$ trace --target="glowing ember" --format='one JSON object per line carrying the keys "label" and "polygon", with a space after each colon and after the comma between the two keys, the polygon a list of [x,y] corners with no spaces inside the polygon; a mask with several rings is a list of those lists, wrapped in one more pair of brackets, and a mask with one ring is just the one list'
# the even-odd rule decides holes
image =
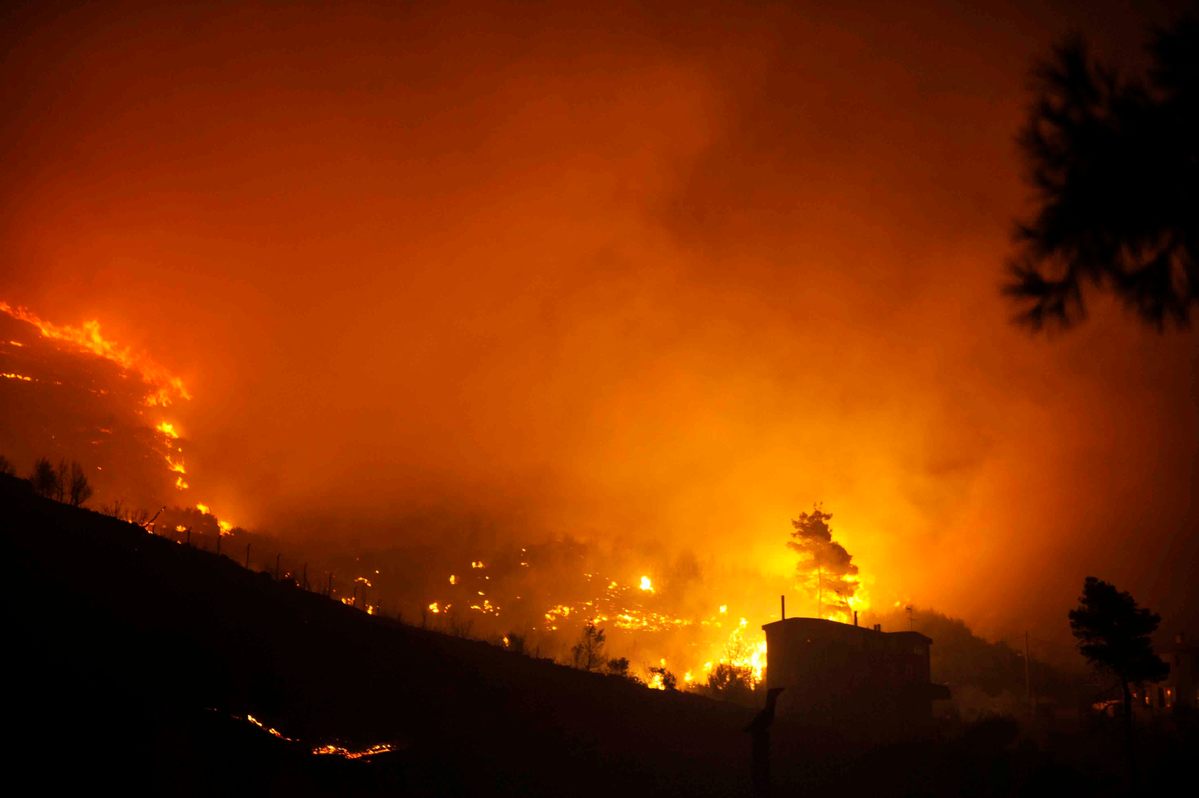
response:
{"label": "glowing ember", "polygon": [[365,749],[355,751],[339,746],[328,744],[313,748],[311,753],[318,756],[327,755],[334,755],[349,759],[356,759],[369,757],[393,751],[395,747],[389,744],[382,743],[373,745]]}
{"label": "glowing ember", "polygon": [[[311,754],[315,756],[339,756],[346,759],[360,759],[390,752],[396,750],[394,745],[387,743],[378,743],[363,749],[356,750],[328,743],[311,748]],[[300,743],[300,740],[285,735],[277,729],[266,725],[252,715],[247,714],[244,719],[252,725],[278,739],[290,743]]]}
{"label": "glowing ember", "polygon": [[[602,584],[601,593],[593,598],[554,604],[540,612],[543,623],[529,628],[547,633],[571,633],[587,623],[628,634],[643,635],[663,635],[662,643],[678,653],[679,638],[670,636],[677,633],[687,635],[684,647],[692,666],[683,669],[679,688],[704,687],[713,670],[723,665],[737,672],[750,688],[763,681],[766,663],[764,635],[745,618],[729,624],[730,604],[716,604],[711,615],[704,617],[675,615],[655,605],[661,600],[650,576],[639,577],[632,585],[591,572],[582,573],[582,584]],[[488,598],[464,602],[470,610],[499,617],[501,607]],[[673,679],[662,664],[663,673],[649,672],[648,685],[658,689],[677,689],[666,684]],[[437,614],[449,614],[450,604],[434,601],[427,608]],[[450,586],[465,586],[457,575],[451,575]],[[501,646],[510,647],[511,641],[506,634],[499,638]],[[471,595],[484,596],[486,591],[471,589]],[[642,642],[637,647],[654,646],[653,642]]]}
{"label": "glowing ember", "polygon": [[297,742],[294,738],[287,737],[273,727],[268,727],[252,715],[247,714],[245,719],[250,723],[267,732],[276,738],[291,742]]}

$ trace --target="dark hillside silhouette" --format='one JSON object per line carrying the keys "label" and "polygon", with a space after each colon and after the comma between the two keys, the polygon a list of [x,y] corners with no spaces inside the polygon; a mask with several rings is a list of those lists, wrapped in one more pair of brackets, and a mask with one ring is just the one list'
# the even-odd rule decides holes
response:
{"label": "dark hillside silhouette", "polygon": [[[13,575],[5,611],[9,654],[20,701],[12,720],[21,730],[22,760],[71,754],[87,758],[89,774],[176,794],[213,794],[235,780],[274,787],[276,763],[287,762],[286,794],[293,794],[331,765],[233,718],[250,714],[309,745],[335,740],[355,748],[383,742],[397,746],[389,764],[341,763],[368,769],[372,786],[381,772],[420,793],[559,794],[565,783],[578,795],[616,789],[652,795],[668,785],[686,785],[688,794],[733,795],[748,778],[748,743],[741,731],[752,711],[691,695],[651,691],[627,679],[589,673],[374,617],[240,566],[227,558],[149,535],[137,526],[37,497],[24,479],[0,478],[4,559]],[[581,772],[596,774],[579,786]]]}
{"label": "dark hillside silhouette", "polygon": [[[127,522],[39,497],[27,480],[0,475],[0,548],[10,579],[4,615],[6,663],[11,685],[7,723],[9,779],[35,783],[49,794],[114,787],[123,794],[396,795],[750,795],[752,735],[744,733],[756,710],[677,691],[654,691],[621,676],[591,673],[365,614],[264,572],[248,571],[232,559],[152,535]],[[851,729],[836,732],[792,720],[772,724],[770,774],[775,794],[965,794],[1002,772],[1005,780],[988,794],[1018,794],[1044,786],[1104,795],[1102,775],[1111,758],[1090,738],[1080,738],[1063,759],[1016,740],[1010,723],[944,729],[944,739],[869,745]],[[359,761],[311,754],[313,746],[331,744],[357,750],[383,743],[395,750]],[[250,714],[280,737],[251,724]]]}

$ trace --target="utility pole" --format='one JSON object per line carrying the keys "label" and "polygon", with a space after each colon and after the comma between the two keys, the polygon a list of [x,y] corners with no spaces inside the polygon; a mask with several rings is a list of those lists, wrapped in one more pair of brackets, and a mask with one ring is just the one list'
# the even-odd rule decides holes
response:
{"label": "utility pole", "polygon": [[281,553],[277,553],[276,557],[274,573],[275,582],[279,581],[280,575],[280,567]]}
{"label": "utility pole", "polygon": [[1029,708],[1030,716],[1035,715],[1035,709],[1031,687],[1030,668],[1030,643],[1028,630],[1025,633],[1025,655],[1024,659],[1026,687],[1026,698]]}
{"label": "utility pole", "polygon": [[250,563],[250,554],[251,544],[247,542],[246,549],[245,563],[244,567],[249,571]]}

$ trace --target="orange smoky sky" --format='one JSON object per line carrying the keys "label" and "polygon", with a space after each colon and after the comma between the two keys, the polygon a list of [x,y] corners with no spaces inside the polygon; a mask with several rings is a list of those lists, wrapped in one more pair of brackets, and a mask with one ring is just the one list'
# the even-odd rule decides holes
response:
{"label": "orange smoky sky", "polygon": [[1146,25],[1172,19],[1171,8],[1117,2],[1075,13],[1068,4],[994,3],[967,9],[948,4],[724,4],[10,4],[3,13],[0,131],[0,297],[64,324],[99,318],[106,332],[181,374],[195,398],[178,412],[197,476],[239,522],[299,535],[321,530],[386,542],[402,516],[439,511],[480,515],[515,534],[639,541],[786,573],[789,520],[820,500],[881,604],[897,600],[940,608],[996,635],[1030,627],[1059,636],[1087,573],[1109,578],[1167,616],[1162,629],[1189,625],[1196,602],[1196,334],[1148,332],[1100,301],[1082,328],[1048,339],[1015,328],[999,291],[1012,221],[1027,205],[1014,138],[1023,117],[1030,64],[1070,29],[1086,33],[1104,56],[1135,66]]}

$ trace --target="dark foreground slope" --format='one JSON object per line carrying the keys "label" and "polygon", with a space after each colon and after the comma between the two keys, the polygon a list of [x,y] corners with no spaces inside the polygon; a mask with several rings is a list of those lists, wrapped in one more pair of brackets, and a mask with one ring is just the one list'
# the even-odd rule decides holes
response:
{"label": "dark foreground slope", "polygon": [[[748,710],[691,695],[655,692],[618,678],[583,673],[491,646],[381,620],[241,567],[227,558],[155,537],[132,525],[35,497],[25,482],[0,475],[0,561],[3,565],[4,744],[0,748],[0,790],[5,794],[235,795],[389,795],[736,796],[749,794]],[[1165,727],[1139,730],[1140,783],[1130,781],[1118,726],[1092,725],[1065,733],[994,719],[966,727],[943,726],[932,739],[870,744],[870,728],[853,736],[781,721],[774,726],[775,795],[902,796],[1155,794],[1190,778],[1198,730],[1192,716],[1178,716]],[[382,742],[393,751],[357,760],[312,754],[314,746],[330,743],[357,750]],[[275,737],[245,720],[250,714],[292,739]]]}
{"label": "dark foreground slope", "polygon": [[[0,477],[0,534],[6,585],[4,623],[11,709],[6,718],[8,778],[34,776],[47,792],[82,783],[164,794],[615,794],[739,795],[748,785],[747,711],[694,696],[650,691],[625,680],[584,673],[489,646],[379,619],[245,569],[225,558],[149,535],[136,526],[32,496],[23,481]],[[354,749],[389,742],[395,753],[355,761],[309,754],[312,746],[332,742]],[[242,719],[250,713],[297,742],[279,740]]]}

